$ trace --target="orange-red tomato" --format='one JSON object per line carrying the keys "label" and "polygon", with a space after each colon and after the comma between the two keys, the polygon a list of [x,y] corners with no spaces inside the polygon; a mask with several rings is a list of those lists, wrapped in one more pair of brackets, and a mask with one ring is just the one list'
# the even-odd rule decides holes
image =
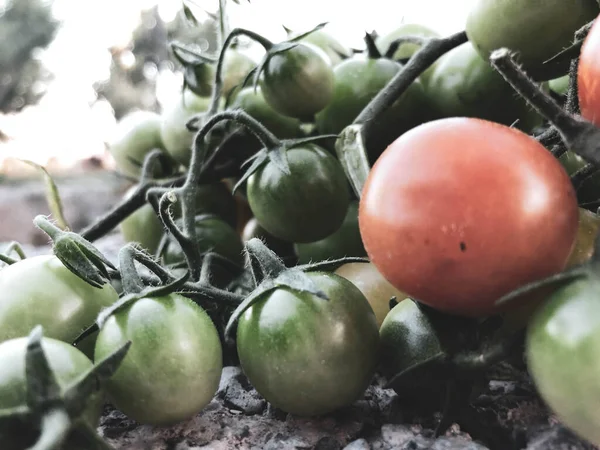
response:
{"label": "orange-red tomato", "polygon": [[466,316],[484,316],[497,312],[493,303],[501,296],[526,283],[549,276],[563,269],[574,245],[578,226],[578,208],[575,193],[568,176],[558,161],[541,144],[518,130],[480,119],[448,118],[424,124],[405,133],[389,146],[372,168],[363,190],[359,211],[359,227],[369,258],[392,284],[409,296],[440,310]]}
{"label": "orange-red tomato", "polygon": [[600,21],[596,21],[592,27],[582,47],[579,60],[578,69],[578,91],[581,113],[583,117],[600,127],[600,60],[598,56],[600,53]]}

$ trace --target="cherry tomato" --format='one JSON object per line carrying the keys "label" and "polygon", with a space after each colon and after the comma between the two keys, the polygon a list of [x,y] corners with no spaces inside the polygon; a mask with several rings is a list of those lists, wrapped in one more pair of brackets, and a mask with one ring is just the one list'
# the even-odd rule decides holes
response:
{"label": "cherry tomato", "polygon": [[345,217],[349,202],[348,183],[340,163],[335,157],[321,147],[311,143],[291,148],[287,152],[291,174],[286,174],[273,163],[268,162],[249,177],[247,184],[247,192],[249,204],[259,224],[274,236],[286,241],[305,243],[325,238],[340,227]]}
{"label": "cherry tomato", "polygon": [[326,300],[311,294],[282,287],[265,292],[254,305],[247,309],[239,320],[237,334],[237,349],[242,367],[250,382],[265,399],[275,406],[289,413],[304,416],[313,416],[327,413],[352,403],[362,395],[372,379],[378,358],[379,335],[375,317],[365,297],[352,283],[333,273],[313,272],[307,274],[330,299]]}
{"label": "cherry tomato", "polygon": [[223,77],[222,94],[223,98],[227,98],[231,91],[237,86],[241,84],[252,69],[256,67],[256,62],[246,54],[238,50],[229,47],[225,54],[223,65]]}
{"label": "cherry tomato", "polygon": [[548,150],[532,138],[516,129],[478,119],[450,118],[427,123],[405,133],[386,150],[372,168],[363,190],[359,212],[359,227],[369,258],[392,284],[410,296],[442,311],[467,316],[483,316],[497,312],[494,303],[498,298],[522,285],[558,272],[564,268],[575,242],[578,224],[578,209],[574,189],[564,169]]}
{"label": "cherry tomato", "polygon": [[[350,57],[352,54],[351,50],[349,49],[332,36],[323,30],[317,30],[300,40],[300,42],[311,44],[318,47],[324,51],[330,60],[332,67],[336,66],[346,58]],[[290,32],[288,35],[288,39],[295,37],[297,33]]]}
{"label": "cherry tomato", "polygon": [[548,80],[566,74],[569,68],[569,59],[559,64],[543,64],[573,42],[575,31],[594,19],[600,13],[600,9],[596,0],[545,0],[542,7],[536,2],[517,0],[478,0],[474,4],[467,18],[466,31],[469,39],[486,61],[492,51],[504,47],[513,51],[526,70],[540,80]]}
{"label": "cherry tomato", "polygon": [[118,370],[106,384],[106,391],[111,402],[130,418],[142,423],[157,425],[168,425],[188,419],[204,408],[212,399],[218,387],[222,369],[222,349],[217,330],[206,312],[187,298],[177,294],[160,297],[140,299],[109,317],[99,332],[95,349],[95,359],[99,360],[109,355],[129,340],[133,343]]}
{"label": "cherry tomato", "polygon": [[246,224],[242,233],[242,241],[246,242],[253,238],[260,238],[267,246],[270,249],[283,258],[295,257],[292,243],[279,239],[272,235],[263,228],[253,216]]}
{"label": "cherry tomato", "polygon": [[334,273],[343,277],[350,281],[365,295],[375,314],[380,327],[386,317],[390,311],[390,299],[394,296],[399,303],[408,296],[397,289],[386,280],[372,263],[348,263],[339,267]]}
{"label": "cherry tomato", "polygon": [[592,122],[596,125],[600,125],[600,81],[600,63],[598,60],[598,55],[600,51],[600,27],[597,20],[589,32],[582,47],[579,59],[578,70],[577,74],[578,80],[578,94],[581,112],[582,116]]}
{"label": "cherry tomato", "polygon": [[600,382],[597,375],[600,368],[600,296],[600,283],[595,272],[592,276],[584,277],[571,282],[555,291],[537,312],[527,330],[526,351],[528,369],[541,396],[562,422],[582,437],[595,445],[600,445],[600,412],[597,401],[600,395]]}
{"label": "cherry tomato", "polygon": [[[114,288],[108,283],[101,288],[92,286],[72,272],[55,255],[41,255],[22,260],[0,270],[0,342],[29,335],[32,329],[37,325],[42,325],[46,337],[72,343],[79,334],[94,322],[98,314],[102,309],[111,305],[119,298]],[[95,339],[95,334],[81,342],[81,349],[91,355]]]}

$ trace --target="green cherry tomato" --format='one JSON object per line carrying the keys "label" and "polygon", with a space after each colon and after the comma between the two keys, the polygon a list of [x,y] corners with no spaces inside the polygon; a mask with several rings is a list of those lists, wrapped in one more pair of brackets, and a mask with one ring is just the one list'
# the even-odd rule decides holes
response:
{"label": "green cherry tomato", "polygon": [[242,83],[250,71],[256,67],[256,62],[251,58],[245,54],[237,50],[231,48],[226,51],[223,64],[223,74],[222,97],[227,98],[233,89]]}
{"label": "green cherry tomato", "polygon": [[[196,219],[196,238],[201,252],[213,251],[240,265],[243,265],[243,246],[239,235],[233,228],[224,221],[215,216],[203,215],[199,215]],[[168,236],[166,245],[163,250],[162,257],[165,264],[172,265],[184,262],[185,258],[180,246],[172,235]]]}
{"label": "green cherry tomato", "polygon": [[250,382],[265,399],[275,406],[289,413],[302,416],[313,416],[327,413],[352,403],[360,397],[371,381],[378,358],[379,335],[375,316],[364,296],[352,283],[335,274],[320,272],[313,272],[307,274],[330,299],[325,300],[309,293],[295,291],[282,287],[263,293],[255,304],[245,311],[239,321],[237,333],[237,349],[242,367]]}
{"label": "green cherry tomato", "polygon": [[230,108],[240,108],[257,120],[280,139],[295,138],[299,137],[303,134],[300,127],[301,122],[297,119],[283,115],[274,110],[266,101],[259,86],[256,90],[252,87],[246,87],[238,92]]}
{"label": "green cherry tomato", "polygon": [[564,76],[550,80],[548,83],[551,90],[557,94],[562,95],[566,95],[568,91],[569,85],[569,75],[564,75]]}
{"label": "green cherry tomato", "polygon": [[[196,194],[196,214],[214,214],[226,222],[234,228],[237,224],[237,207],[236,202],[231,192],[224,182],[218,182],[217,183],[198,186]],[[182,216],[181,208],[181,202],[176,202],[172,207],[173,216],[176,220]]]}
{"label": "green cherry tomato", "polygon": [[260,84],[265,100],[276,111],[284,115],[304,120],[312,117],[327,105],[332,97],[334,89],[334,75],[325,53],[319,48],[309,44],[300,44],[286,51],[272,55],[265,66],[261,77]]}
{"label": "green cherry tomato", "polygon": [[562,422],[578,434],[595,445],[600,445],[600,413],[597,400],[600,396],[600,382],[597,375],[600,368],[600,283],[595,274],[571,282],[555,291],[534,316],[527,330],[526,353],[529,371],[541,396]]}
{"label": "green cherry tomato", "polygon": [[242,240],[244,243],[253,238],[260,238],[267,246],[270,249],[283,258],[295,257],[292,243],[279,239],[272,235],[262,227],[253,216],[246,224],[242,233]]}
{"label": "green cherry tomato", "polygon": [[440,118],[445,117],[475,117],[492,121],[506,125],[510,125],[516,122],[516,127],[527,132],[543,123],[543,118],[529,106],[522,98],[515,94],[510,84],[486,61],[480,56],[471,43],[467,42],[444,55],[438,62],[430,78],[426,89],[430,103]]}
{"label": "green cherry tomato", "polygon": [[[158,114],[148,111],[135,111],[122,118],[117,125],[115,132],[108,145],[109,150],[113,157],[119,170],[124,174],[137,179],[141,173],[141,169],[145,156],[154,149],[165,150],[161,137],[161,118]],[[154,174],[160,175],[159,171]]]}
{"label": "green cherry tomato", "polygon": [[348,263],[339,267],[334,273],[343,277],[352,282],[365,295],[375,314],[380,328],[390,309],[390,299],[394,296],[399,303],[408,296],[394,287],[386,280],[372,263]]}
{"label": "green cherry tomato", "polygon": [[222,349],[217,330],[206,312],[187,298],[176,293],[162,297],[140,299],[109,317],[99,332],[95,350],[95,359],[99,360],[109,355],[129,340],[133,343],[118,370],[106,384],[106,391],[112,403],[130,418],[141,423],[157,425],[173,424],[190,418],[210,403],[218,387],[222,369]]}
{"label": "green cherry tomato", "polygon": [[593,0],[547,0],[542,3],[530,1],[514,0],[478,0],[472,8],[467,18],[466,31],[469,39],[483,58],[487,60],[492,51],[504,47],[515,53],[518,60],[524,65],[524,69],[540,80],[548,80],[568,73],[569,63],[567,59],[563,64],[543,66],[543,63],[557,54],[573,42],[575,32],[580,28],[597,17],[600,12],[599,4]]}
{"label": "green cherry tomato", "polygon": [[327,237],[321,240],[309,243],[299,243],[294,246],[299,264],[306,264],[310,262],[316,262],[328,259],[338,259],[347,256],[352,256],[356,257],[367,256],[361,239],[358,221],[358,202],[350,202],[345,218],[339,229]]}
{"label": "green cherry tomato", "polygon": [[[300,40],[300,42],[311,44],[320,48],[327,54],[331,62],[332,68],[336,66],[346,58],[349,58],[352,54],[351,50],[342,44],[336,39],[324,30],[317,30]],[[288,38],[292,38],[298,35],[296,33],[290,33]]]}
{"label": "green cherry tomato", "polygon": [[389,378],[412,367],[439,356],[444,353],[439,339],[427,317],[411,299],[406,299],[399,302],[387,315],[380,328],[381,354],[380,359],[384,375]]}
{"label": "green cherry tomato", "polygon": [[575,245],[572,251],[567,264],[567,268],[584,263],[590,259],[593,253],[594,247],[594,243],[600,229],[600,216],[583,208],[579,208],[579,225]]}
{"label": "green cherry tomato", "polygon": [[[0,410],[27,406],[26,361],[28,338],[22,337],[0,343]],[[85,355],[70,344],[47,337],[42,337],[42,348],[52,371],[61,390],[66,390],[92,368],[93,364]],[[21,450],[27,448],[31,448],[39,436],[38,432],[28,428],[17,427],[4,427],[2,431],[2,450]],[[103,396],[99,393],[93,393],[88,400],[82,417],[90,427],[96,428],[99,422],[103,404]],[[75,442],[75,437],[71,434],[62,448],[69,449],[83,449],[81,442]]]}
{"label": "green cherry tomato", "polygon": [[191,154],[191,150],[193,143],[194,133],[190,131],[186,128],[186,123],[194,116],[207,110],[210,104],[210,97],[201,97],[186,89],[177,101],[168,109],[163,112],[160,132],[166,150],[177,162],[185,166],[189,165]]}
{"label": "green cherry tomato", "polygon": [[288,149],[287,156],[291,174],[285,174],[273,162],[268,162],[249,177],[247,184],[247,194],[250,207],[260,225],[273,235],[283,240],[299,243],[312,242],[326,237],[338,229],[344,220],[349,204],[348,185],[344,172],[338,160],[324,149],[314,144],[306,144]]}
{"label": "green cherry tomato", "polygon": [[[318,131],[322,134],[338,134],[353,121],[367,105],[388,83],[398,72],[403,67],[400,63],[384,58],[369,58],[362,55],[358,55],[341,63],[334,69],[335,83],[333,97],[327,106],[316,115],[316,123]],[[375,122],[374,127],[368,138],[366,145],[369,151],[370,159],[374,161],[388,145],[404,132],[427,120],[429,109],[426,96],[421,82],[416,80],[396,102]]]}
{"label": "green cherry tomato", "polygon": [[[440,37],[439,33],[423,25],[411,23],[407,23],[401,25],[395,30],[378,38],[376,42],[378,48],[382,54],[386,53],[390,45],[397,39],[408,36],[415,36],[423,38],[436,38]],[[421,45],[413,43],[404,43],[399,46],[393,56],[393,60],[404,60],[408,59],[421,48]],[[436,63],[432,65],[420,75],[421,81],[426,85],[435,67]]]}
{"label": "green cherry tomato", "polygon": [[[594,202],[600,198],[600,173],[596,172],[581,183],[577,190],[577,196],[579,203]],[[587,165],[587,162],[577,154],[571,151],[567,151],[560,156],[559,160],[567,172],[570,176]]]}
{"label": "green cherry tomato", "polygon": [[[19,337],[27,336],[36,325],[42,325],[45,336],[70,343],[85,329],[94,323],[98,314],[102,309],[111,305],[119,298],[114,288],[108,283],[101,288],[93,287],[73,273],[55,255],[40,255],[19,261],[0,270],[0,342]],[[81,342],[82,348],[87,351],[93,348],[95,334]]]}

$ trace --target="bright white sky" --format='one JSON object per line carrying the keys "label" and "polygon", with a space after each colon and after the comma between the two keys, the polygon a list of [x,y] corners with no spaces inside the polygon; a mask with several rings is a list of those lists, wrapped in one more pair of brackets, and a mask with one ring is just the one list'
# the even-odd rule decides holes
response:
{"label": "bright white sky", "polygon": [[[109,46],[126,44],[139,19],[139,10],[159,4],[161,15],[166,19],[171,19],[181,3],[177,0],[55,0],[55,15],[64,23],[51,47],[43,55],[43,60],[56,78],[39,105],[25,109],[21,114],[0,117],[0,129],[12,138],[10,142],[0,145],[0,172],[4,159],[12,157],[30,159],[44,165],[54,157],[69,166],[77,160],[94,155],[101,156],[105,153],[105,143],[116,125],[110,106],[100,102],[91,107],[95,97],[92,85],[94,81],[108,77],[110,60]],[[329,21],[328,31],[349,46],[362,47],[364,31],[375,30],[382,34],[392,30],[404,21],[422,23],[446,35],[463,29],[467,12],[475,0],[367,0],[261,0],[241,1],[241,6],[229,2],[230,25],[252,29],[270,39],[277,41],[286,37],[281,24],[295,30],[309,29],[321,22]],[[217,10],[218,0],[195,0],[199,6],[213,12]],[[168,85],[159,90],[163,100],[178,88],[170,76]],[[7,0],[0,0],[1,7]]]}

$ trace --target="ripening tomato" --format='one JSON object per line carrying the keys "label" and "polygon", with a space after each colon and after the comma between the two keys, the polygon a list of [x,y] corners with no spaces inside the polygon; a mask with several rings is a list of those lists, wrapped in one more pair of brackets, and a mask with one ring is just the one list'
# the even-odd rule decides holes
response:
{"label": "ripening tomato", "polygon": [[597,21],[592,27],[582,47],[579,60],[578,69],[578,91],[581,113],[583,117],[591,121],[596,125],[600,125],[600,61],[597,56],[600,52],[600,27]]}
{"label": "ripening tomato", "polygon": [[483,316],[497,312],[494,303],[498,298],[522,285],[558,272],[564,268],[575,242],[578,224],[578,207],[571,181],[560,163],[538,142],[518,130],[495,123],[473,118],[447,118],[424,124],[404,134],[388,147],[373,167],[364,186],[359,211],[359,226],[368,256],[389,282],[409,296],[442,311],[467,316]]}

